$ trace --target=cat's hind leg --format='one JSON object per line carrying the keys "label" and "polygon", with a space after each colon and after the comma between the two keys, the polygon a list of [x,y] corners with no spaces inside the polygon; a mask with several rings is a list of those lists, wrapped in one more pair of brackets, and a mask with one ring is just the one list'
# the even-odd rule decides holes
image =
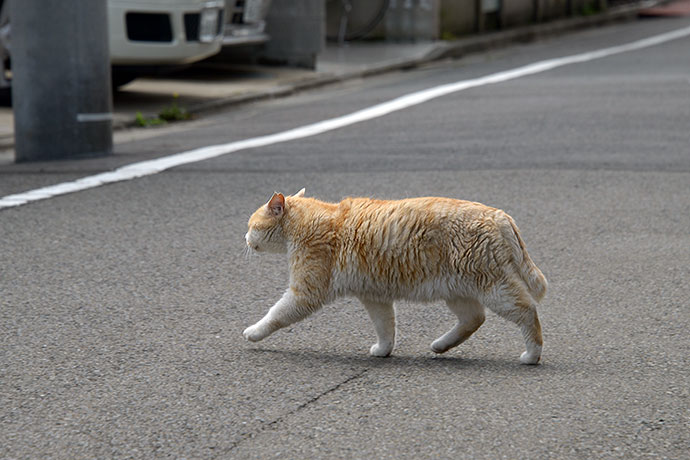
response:
{"label": "cat's hind leg", "polygon": [[370,349],[371,356],[384,357],[389,356],[394,347],[396,331],[395,326],[395,310],[392,302],[376,302],[365,299],[359,299],[365,307],[374,325],[378,340]]}
{"label": "cat's hind leg", "polygon": [[484,307],[476,300],[467,298],[459,298],[446,301],[448,308],[457,316],[458,321],[454,327],[432,343],[430,348],[436,353],[443,353],[467,340],[483,323],[485,319]]}
{"label": "cat's hind leg", "polygon": [[543,343],[541,326],[536,309],[536,303],[527,291],[513,285],[506,285],[499,289],[495,298],[488,300],[485,305],[500,316],[510,321],[515,323],[520,327],[526,347],[526,351],[521,354],[520,359],[521,363],[531,365],[538,364],[541,356]]}

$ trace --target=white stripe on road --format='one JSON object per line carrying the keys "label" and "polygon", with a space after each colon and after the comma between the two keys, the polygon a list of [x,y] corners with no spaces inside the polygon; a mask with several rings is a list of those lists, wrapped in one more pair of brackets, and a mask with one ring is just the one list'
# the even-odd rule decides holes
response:
{"label": "white stripe on road", "polygon": [[504,82],[526,76],[540,73],[567,65],[586,62],[622,53],[646,48],[689,36],[690,27],[687,27],[626,44],[559,58],[551,59],[473,79],[460,81],[431,88],[413,93],[342,116],[274,134],[256,137],[229,143],[199,148],[165,157],[126,165],[115,170],[14,195],[10,195],[0,199],[0,209],[12,207],[104,185],[151,175],[179,166],[218,157],[232,152],[271,145],[313,136],[375,118],[411,107],[442,96],[472,88]]}

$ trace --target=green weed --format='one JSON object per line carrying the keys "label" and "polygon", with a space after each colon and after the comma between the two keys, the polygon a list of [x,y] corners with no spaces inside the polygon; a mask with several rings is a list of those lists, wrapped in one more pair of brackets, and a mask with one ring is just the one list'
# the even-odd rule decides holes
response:
{"label": "green weed", "polygon": [[177,100],[178,96],[177,94],[173,94],[174,101],[170,105],[163,108],[156,117],[146,117],[140,112],[136,112],[135,119],[136,126],[147,127],[163,125],[169,122],[183,121],[191,119],[192,116],[187,109],[178,105]]}

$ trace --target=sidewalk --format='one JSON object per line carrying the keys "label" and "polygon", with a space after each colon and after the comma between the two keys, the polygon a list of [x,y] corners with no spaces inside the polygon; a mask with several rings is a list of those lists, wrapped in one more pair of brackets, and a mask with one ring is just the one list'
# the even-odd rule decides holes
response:
{"label": "sidewalk", "polygon": [[669,17],[690,16],[690,0],[676,0],[644,9],[640,10],[640,16],[645,17]]}
{"label": "sidewalk", "polygon": [[[330,43],[319,56],[316,71],[290,68],[209,63],[201,63],[171,77],[140,78],[121,88],[114,96],[114,130],[119,131],[136,127],[136,116],[138,112],[147,117],[155,117],[163,109],[174,103],[196,115],[241,103],[288,95],[298,91],[338,82],[417,66],[439,59],[454,58],[508,45],[512,43],[538,39],[574,30],[602,25],[607,23],[634,19],[642,9],[655,2],[641,2],[635,5],[616,8],[596,16],[578,17],[466,38],[448,42],[444,41],[420,43],[354,42],[339,46]],[[0,112],[0,164],[12,163],[14,159],[13,118],[11,108],[1,107]],[[687,4],[690,0],[678,0]]]}
{"label": "sidewalk", "polygon": [[319,56],[316,70],[279,67],[242,65],[210,62],[197,64],[168,78],[140,78],[121,88],[114,96],[115,130],[131,126],[137,111],[141,111],[143,115],[154,116],[164,107],[176,101],[178,105],[198,114],[207,111],[239,103],[287,95],[296,91],[361,76],[372,71],[385,71],[424,61],[438,48],[438,42],[400,44],[390,43],[353,43],[340,47],[329,44]]}

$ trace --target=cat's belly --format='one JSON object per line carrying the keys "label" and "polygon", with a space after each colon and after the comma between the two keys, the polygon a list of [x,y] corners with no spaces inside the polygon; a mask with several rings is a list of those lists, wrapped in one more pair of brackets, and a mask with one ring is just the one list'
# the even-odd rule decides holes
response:
{"label": "cat's belly", "polygon": [[333,298],[344,296],[352,296],[380,301],[410,300],[422,302],[451,299],[459,297],[477,297],[476,288],[473,287],[475,283],[469,283],[460,276],[448,276],[422,280],[411,283],[407,283],[401,280],[385,280],[377,279],[357,273],[350,273],[338,271],[334,271],[331,284],[331,292]]}

